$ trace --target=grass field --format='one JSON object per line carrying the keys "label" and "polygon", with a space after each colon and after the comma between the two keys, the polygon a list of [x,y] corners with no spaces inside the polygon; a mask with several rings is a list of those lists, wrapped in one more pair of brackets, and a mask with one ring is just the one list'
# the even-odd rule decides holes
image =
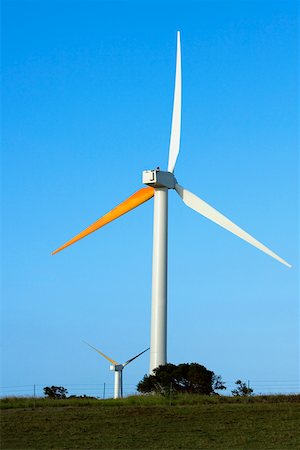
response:
{"label": "grass field", "polygon": [[264,396],[247,399],[227,397],[202,397],[190,395],[173,398],[170,406],[170,400],[161,397],[143,396],[130,397],[123,400],[84,400],[8,399],[1,400],[1,449],[7,449],[181,449],[217,449],[221,450],[240,449],[300,449],[300,396]]}

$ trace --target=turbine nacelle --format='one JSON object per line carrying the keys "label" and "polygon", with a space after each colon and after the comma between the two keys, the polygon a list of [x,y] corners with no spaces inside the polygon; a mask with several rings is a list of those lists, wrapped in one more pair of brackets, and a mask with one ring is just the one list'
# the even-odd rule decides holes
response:
{"label": "turbine nacelle", "polygon": [[110,365],[110,370],[113,371],[122,371],[124,367],[122,364],[117,364],[119,365]]}
{"label": "turbine nacelle", "polygon": [[175,189],[175,185],[177,184],[177,181],[173,173],[168,171],[162,171],[159,169],[155,169],[153,170],[149,170],[143,171],[142,178],[142,183],[154,188],[160,188]]}

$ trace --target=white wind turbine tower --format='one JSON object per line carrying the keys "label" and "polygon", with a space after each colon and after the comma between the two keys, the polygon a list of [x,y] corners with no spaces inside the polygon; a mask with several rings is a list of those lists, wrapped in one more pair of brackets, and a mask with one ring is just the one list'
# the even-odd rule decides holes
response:
{"label": "white wind turbine tower", "polygon": [[207,203],[177,183],[174,173],[175,166],[179,151],[180,143],[181,117],[181,58],[180,33],[177,32],[177,50],[174,101],[168,167],[167,171],[149,170],[143,172],[143,183],[149,186],[141,189],[113,209],[52,253],[54,254],[60,251],[150,199],[154,195],[154,220],[152,274],[152,303],[151,326],[150,363],[150,373],[154,368],[167,363],[167,263],[168,189],[174,189],[187,206],[218,225],[226,229],[240,238],[287,266],[292,267],[287,262],[235,224]]}
{"label": "white wind turbine tower", "polygon": [[115,373],[114,384],[114,399],[121,398],[123,398],[123,369],[130,363],[144,353],[149,350],[149,348],[136,355],[125,362],[125,363],[121,364],[109,357],[99,350],[88,343],[84,341],[84,342],[111,363],[110,370],[114,371]]}

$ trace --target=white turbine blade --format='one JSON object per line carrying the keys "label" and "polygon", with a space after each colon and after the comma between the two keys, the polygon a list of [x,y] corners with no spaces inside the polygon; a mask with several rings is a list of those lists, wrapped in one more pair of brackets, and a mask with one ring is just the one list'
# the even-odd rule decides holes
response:
{"label": "white turbine blade", "polygon": [[177,32],[177,46],[176,69],[175,82],[174,99],[173,108],[172,123],[169,153],[168,172],[174,172],[176,162],[179,151],[180,143],[181,117],[181,57],[180,36],[180,32]]}
{"label": "white turbine blade", "polygon": [[247,242],[262,251],[290,268],[292,266],[264,245],[258,241],[227,218],[215,209],[195,195],[176,183],[175,188],[177,192],[187,206],[199,213],[208,219],[214,222]]}
{"label": "white turbine blade", "polygon": [[148,348],[132,358],[127,361],[123,364],[123,368],[135,359],[137,358],[144,353],[150,349],[150,347]]}

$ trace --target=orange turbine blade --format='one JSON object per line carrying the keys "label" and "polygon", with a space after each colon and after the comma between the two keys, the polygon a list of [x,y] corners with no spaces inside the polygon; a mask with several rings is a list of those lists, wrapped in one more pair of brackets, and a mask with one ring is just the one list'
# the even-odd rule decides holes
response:
{"label": "orange turbine blade", "polygon": [[84,342],[93,349],[105,358],[114,365],[118,365],[119,363],[114,360],[106,355],[102,352],[88,343],[84,341],[82,342]]}
{"label": "orange turbine blade", "polygon": [[153,197],[154,193],[154,189],[151,187],[146,187],[141,189],[135,193],[127,199],[114,208],[91,225],[77,235],[66,243],[51,253],[53,255],[64,249],[107,224],[140,205],[148,200]]}

